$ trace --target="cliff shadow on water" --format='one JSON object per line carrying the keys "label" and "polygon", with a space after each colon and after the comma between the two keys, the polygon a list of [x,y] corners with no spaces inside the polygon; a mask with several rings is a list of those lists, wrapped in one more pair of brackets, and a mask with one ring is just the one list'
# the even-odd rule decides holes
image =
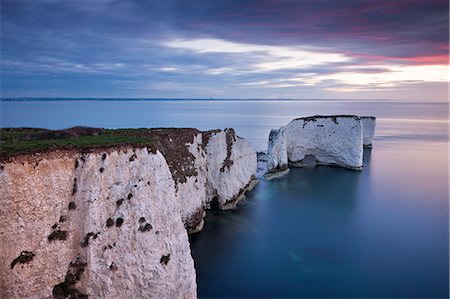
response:
{"label": "cliff shadow on water", "polygon": [[195,263],[199,297],[276,297],[332,295],[334,291],[340,292],[337,287],[324,292],[320,285],[321,278],[337,284],[337,279],[329,278],[344,274],[339,267],[340,262],[347,257],[341,247],[353,236],[353,220],[356,216],[361,194],[370,186],[367,177],[370,172],[371,149],[364,149],[364,171],[357,171],[334,167],[322,166],[298,168],[292,168],[288,175],[271,181],[262,180],[256,188],[247,194],[247,200],[240,203],[237,210],[223,211],[216,209],[209,212],[206,217],[204,231],[190,237],[191,248]]}

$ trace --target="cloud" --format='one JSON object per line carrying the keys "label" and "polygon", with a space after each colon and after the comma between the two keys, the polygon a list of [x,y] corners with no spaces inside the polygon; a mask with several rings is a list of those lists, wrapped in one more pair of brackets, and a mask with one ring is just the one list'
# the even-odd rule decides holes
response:
{"label": "cloud", "polygon": [[161,43],[167,47],[188,50],[197,53],[216,53],[239,54],[253,55],[259,62],[249,67],[250,72],[263,72],[287,69],[296,69],[328,64],[337,63],[348,62],[351,58],[339,53],[332,53],[317,49],[315,51],[311,50],[302,49],[302,47],[275,46],[255,44],[239,43],[218,39],[175,39]]}
{"label": "cloud", "polygon": [[[348,92],[364,90],[382,90],[380,89],[390,90],[400,85],[415,83],[436,83],[449,81],[449,67],[445,65],[434,65],[430,66],[418,65],[405,66],[399,65],[381,65],[376,67],[380,70],[385,71],[373,72],[365,72],[364,66],[345,66],[338,69],[333,73],[327,74],[323,74],[307,73],[297,77],[291,78],[278,79],[271,81],[262,81],[242,83],[241,85],[252,86],[260,86],[270,88],[303,87],[301,86],[323,86],[328,90],[332,90],[340,92]],[[358,68],[364,71],[359,73]],[[331,88],[325,85],[333,85]]]}
{"label": "cloud", "polygon": [[161,67],[158,67],[153,69],[154,71],[169,72],[176,72],[180,70],[180,69],[176,67],[172,67],[165,66]]}
{"label": "cloud", "polygon": [[217,75],[228,74],[232,74],[236,73],[236,70],[230,67],[220,67],[218,68],[212,68],[206,69],[205,73],[211,75]]}

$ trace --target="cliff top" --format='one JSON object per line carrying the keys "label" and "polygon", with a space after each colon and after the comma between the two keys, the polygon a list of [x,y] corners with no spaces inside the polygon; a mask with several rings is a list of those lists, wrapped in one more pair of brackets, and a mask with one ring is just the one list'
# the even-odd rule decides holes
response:
{"label": "cliff top", "polygon": [[325,119],[330,118],[328,119],[345,118],[352,118],[359,119],[360,117],[356,115],[346,115],[342,114],[340,115],[316,115],[304,117],[301,117],[293,119],[294,121],[298,120],[302,120],[307,121],[319,119]]}
{"label": "cliff top", "polygon": [[180,145],[184,149],[186,143],[191,143],[195,135],[201,132],[196,129],[188,128],[158,128],[150,129],[146,128],[132,129],[106,129],[86,127],[72,127],[72,128],[61,130],[51,130],[35,128],[4,128],[0,129],[0,161],[4,161],[17,156],[39,153],[45,153],[57,150],[76,150],[82,152],[90,152],[126,146],[135,147],[146,147],[155,153],[157,149],[163,152],[178,149]]}
{"label": "cliff top", "polygon": [[86,151],[98,148],[102,148],[125,144],[142,145],[150,144],[150,140],[142,136],[145,131],[140,129],[130,130],[107,130],[98,128],[80,127],[74,127],[63,130],[50,130],[34,128],[2,128],[0,132],[0,160],[3,161],[15,156],[53,151],[56,150],[69,150],[76,149],[82,151]]}
{"label": "cliff top", "polygon": [[[149,128],[127,129],[108,129],[85,127],[74,127],[62,130],[51,130],[35,128],[0,128],[0,162],[4,163],[17,158],[33,161],[41,159],[43,154],[58,151],[75,151],[81,153],[101,152],[105,153],[111,150],[118,150],[134,148],[145,148],[154,153],[158,150],[162,153],[168,164],[175,182],[185,182],[187,178],[196,174],[194,163],[195,158],[186,145],[193,143],[195,135],[202,133],[202,142],[201,147],[205,148],[211,135],[222,130],[199,131],[193,128]],[[235,138],[235,133],[233,129],[226,129],[227,139],[227,150],[229,153],[231,146],[229,138]]]}

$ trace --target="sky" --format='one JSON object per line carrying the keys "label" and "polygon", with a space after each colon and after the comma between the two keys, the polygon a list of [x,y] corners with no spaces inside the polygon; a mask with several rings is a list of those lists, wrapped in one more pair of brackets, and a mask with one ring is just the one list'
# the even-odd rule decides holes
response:
{"label": "sky", "polygon": [[212,98],[229,99],[237,98],[298,99],[379,99],[439,101],[448,100],[449,60],[449,0],[443,0],[260,0],[256,1],[234,0],[160,0],[154,1],[132,0],[1,0],[1,97],[14,97]]}

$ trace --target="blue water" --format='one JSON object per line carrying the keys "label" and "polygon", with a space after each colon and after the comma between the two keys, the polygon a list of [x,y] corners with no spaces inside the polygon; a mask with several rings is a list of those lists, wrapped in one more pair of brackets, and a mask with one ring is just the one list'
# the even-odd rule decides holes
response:
{"label": "blue water", "polygon": [[326,167],[295,169],[286,177],[268,182],[262,181],[236,211],[209,211],[203,232],[191,237],[191,246],[196,266],[199,297],[320,297],[437,298],[449,296],[449,244],[448,103],[434,103],[315,101],[57,101],[34,101],[30,102],[1,102],[1,127],[31,126],[56,129],[77,125],[86,125],[112,128],[125,127],[196,127],[202,129],[234,127],[238,134],[250,140],[257,150],[264,150],[269,130],[285,124],[294,117],[318,114],[354,114],[378,116],[377,127],[373,150],[365,152],[365,166],[362,172]]}

